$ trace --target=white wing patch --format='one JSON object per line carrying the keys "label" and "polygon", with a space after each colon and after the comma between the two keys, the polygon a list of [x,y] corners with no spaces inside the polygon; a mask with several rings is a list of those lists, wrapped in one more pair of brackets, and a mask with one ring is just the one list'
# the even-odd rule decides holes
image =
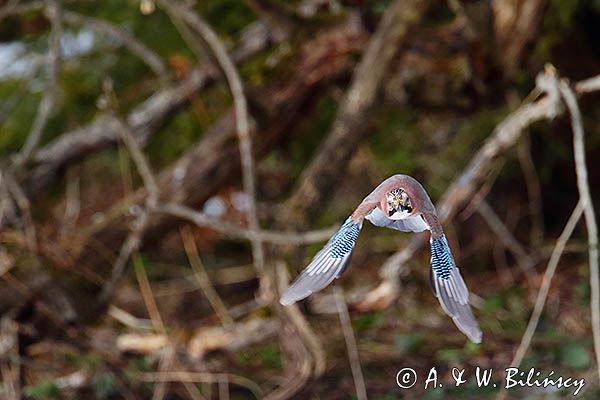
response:
{"label": "white wing patch", "polygon": [[422,232],[428,230],[428,226],[420,214],[415,215],[405,219],[393,220],[387,217],[379,207],[375,207],[372,212],[365,217],[368,220],[375,226],[385,227],[405,232]]}

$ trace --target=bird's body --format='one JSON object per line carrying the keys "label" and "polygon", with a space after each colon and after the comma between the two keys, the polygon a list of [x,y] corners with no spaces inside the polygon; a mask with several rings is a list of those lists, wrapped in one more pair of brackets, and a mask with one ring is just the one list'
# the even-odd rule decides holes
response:
{"label": "bird's body", "polygon": [[333,236],[288,289],[279,302],[284,305],[290,305],[325,287],[341,274],[347,266],[352,251],[365,218],[375,225],[406,232],[421,232],[429,229],[431,236],[431,286],[443,309],[453,320],[459,329],[473,341],[477,343],[481,342],[482,333],[473,315],[468,301],[469,295],[467,287],[455,263],[434,206],[422,185],[412,177],[405,175],[395,175],[383,181],[367,196],[344,223],[338,232]]}

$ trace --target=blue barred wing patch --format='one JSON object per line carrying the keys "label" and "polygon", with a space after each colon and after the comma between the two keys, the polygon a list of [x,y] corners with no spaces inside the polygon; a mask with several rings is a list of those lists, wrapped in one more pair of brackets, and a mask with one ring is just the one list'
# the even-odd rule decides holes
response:
{"label": "blue barred wing patch", "polygon": [[362,221],[355,223],[350,216],[344,223],[339,230],[314,257],[310,263],[302,272],[290,286],[280,299],[280,303],[284,305],[290,305],[329,285],[334,279],[338,278],[345,269],[349,262],[350,256],[360,232],[362,225]]}
{"label": "blue barred wing patch", "polygon": [[340,229],[333,237],[331,243],[331,257],[336,258],[343,258],[351,252],[355,245],[361,229],[360,223],[353,223],[352,217],[348,217]]}
{"label": "blue barred wing patch", "polygon": [[482,339],[482,333],[469,305],[469,292],[458,268],[457,268],[446,238],[443,234],[440,238],[431,238],[431,260],[432,270],[431,281],[434,292],[446,314],[451,316],[458,329],[462,332],[472,341],[476,343],[480,343]]}
{"label": "blue barred wing patch", "polygon": [[432,268],[437,277],[446,280],[448,280],[455,265],[455,263],[445,235],[443,235],[439,238],[431,238]]}

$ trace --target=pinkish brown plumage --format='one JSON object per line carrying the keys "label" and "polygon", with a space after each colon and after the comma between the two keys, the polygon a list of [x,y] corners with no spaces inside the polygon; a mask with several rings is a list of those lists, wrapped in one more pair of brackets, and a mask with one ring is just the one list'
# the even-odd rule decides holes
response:
{"label": "pinkish brown plumage", "polygon": [[469,292],[458,268],[455,263],[434,206],[422,185],[415,179],[409,176],[399,174],[388,178],[375,188],[359,205],[338,231],[328,242],[282,296],[280,302],[284,305],[290,305],[325,287],[341,274],[347,266],[349,259],[365,218],[375,225],[406,232],[421,232],[429,229],[431,235],[431,286],[443,309],[453,320],[459,329],[471,340],[477,343],[481,342],[482,333],[473,315],[468,301]]}

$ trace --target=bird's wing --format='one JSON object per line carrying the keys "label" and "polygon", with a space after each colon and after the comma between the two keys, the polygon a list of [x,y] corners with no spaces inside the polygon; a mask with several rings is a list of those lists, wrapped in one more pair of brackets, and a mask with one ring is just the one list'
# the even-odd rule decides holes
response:
{"label": "bird's wing", "polygon": [[446,239],[444,235],[438,238],[431,237],[431,263],[432,269],[430,278],[432,288],[442,307],[446,314],[451,316],[458,329],[462,332],[472,341],[476,343],[480,343],[482,339],[482,333],[474,317],[469,304],[469,292],[457,266],[456,266]]}
{"label": "bird's wing", "polygon": [[405,219],[397,220],[393,220],[387,217],[379,207],[375,207],[365,218],[370,221],[373,225],[397,230],[405,232],[421,232],[430,229],[420,213]]}
{"label": "bird's wing", "polygon": [[339,277],[348,264],[351,253],[362,227],[362,219],[355,223],[350,216],[338,231],[316,255],[311,262],[290,286],[280,299],[281,305],[290,305],[329,285],[334,279]]}

